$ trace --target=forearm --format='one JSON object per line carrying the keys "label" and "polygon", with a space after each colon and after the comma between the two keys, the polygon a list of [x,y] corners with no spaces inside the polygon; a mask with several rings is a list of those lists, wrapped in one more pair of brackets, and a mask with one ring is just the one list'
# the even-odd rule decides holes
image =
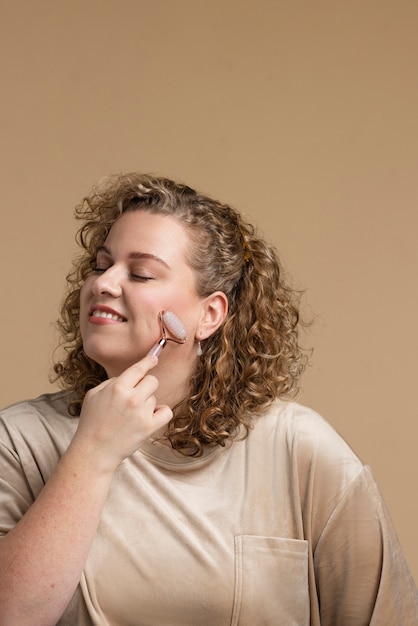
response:
{"label": "forearm", "polygon": [[32,624],[55,625],[69,602],[78,583],[101,517],[113,474],[110,470],[100,471],[94,459],[70,446],[58,465],[56,470],[35,502],[13,530],[0,540],[0,623],[4,626],[28,626]]}
{"label": "forearm", "polygon": [[85,396],[77,430],[67,451],[58,464],[56,470],[32,506],[13,529],[0,542],[0,626],[44,626],[55,625],[68,604],[78,583],[100,520],[113,476],[120,463],[134,453],[141,443],[168,423],[172,416],[172,410],[167,406],[157,407],[154,393],[158,387],[158,380],[146,374],[158,361],[156,357],[148,356],[124,371],[119,377],[107,380],[88,392]]}

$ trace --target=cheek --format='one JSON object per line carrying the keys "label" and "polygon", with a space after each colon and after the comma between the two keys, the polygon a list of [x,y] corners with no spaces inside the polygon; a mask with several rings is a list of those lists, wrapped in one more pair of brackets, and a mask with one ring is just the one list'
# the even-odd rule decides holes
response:
{"label": "cheek", "polygon": [[92,286],[94,282],[94,277],[89,276],[83,284],[80,289],[79,299],[80,311],[80,324],[82,325],[84,319],[87,313],[90,306],[91,297],[92,293]]}
{"label": "cheek", "polygon": [[90,276],[84,283],[81,288],[80,291],[80,309],[82,309],[86,302],[88,293],[91,289],[90,287],[91,281],[92,283]]}
{"label": "cheek", "polygon": [[165,309],[173,312],[180,320],[187,331],[187,336],[194,336],[195,330],[201,316],[201,301],[196,294],[184,293],[180,290],[166,301],[165,305]]}

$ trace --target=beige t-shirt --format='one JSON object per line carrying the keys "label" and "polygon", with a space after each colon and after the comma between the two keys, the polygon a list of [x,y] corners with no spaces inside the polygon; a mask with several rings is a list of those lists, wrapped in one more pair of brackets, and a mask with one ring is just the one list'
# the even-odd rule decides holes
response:
{"label": "beige t-shirt", "polygon": [[[157,443],[147,442],[118,468],[77,592],[60,621],[60,626],[195,626],[317,625],[328,626],[392,625],[412,626],[418,623],[418,595],[393,528],[371,473],[323,418],[312,411],[297,404],[278,400],[263,416],[256,419],[248,437],[223,448],[207,449],[202,459],[184,457]],[[39,493],[74,434],[78,419],[67,416],[65,393],[57,393],[12,406],[0,415],[0,534],[6,534],[23,515]]]}

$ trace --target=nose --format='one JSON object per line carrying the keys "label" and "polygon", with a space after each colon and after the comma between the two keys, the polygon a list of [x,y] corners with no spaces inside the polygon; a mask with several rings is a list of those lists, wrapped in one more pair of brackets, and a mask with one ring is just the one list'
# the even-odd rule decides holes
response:
{"label": "nose", "polygon": [[122,273],[120,269],[115,266],[112,266],[96,276],[92,286],[92,291],[95,296],[104,295],[109,295],[112,297],[119,297],[122,292]]}

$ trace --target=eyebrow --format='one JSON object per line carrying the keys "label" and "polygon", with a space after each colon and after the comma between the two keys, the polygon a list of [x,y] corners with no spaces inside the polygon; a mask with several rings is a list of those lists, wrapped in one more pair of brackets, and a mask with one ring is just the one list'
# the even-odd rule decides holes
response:
{"label": "eyebrow", "polygon": [[[157,256],[150,253],[140,252],[131,252],[128,256],[129,259],[150,259],[158,262],[165,267],[169,269],[169,265],[160,257]],[[112,255],[110,249],[105,245],[103,245],[98,247],[96,254],[102,252],[106,253],[110,258]]]}

